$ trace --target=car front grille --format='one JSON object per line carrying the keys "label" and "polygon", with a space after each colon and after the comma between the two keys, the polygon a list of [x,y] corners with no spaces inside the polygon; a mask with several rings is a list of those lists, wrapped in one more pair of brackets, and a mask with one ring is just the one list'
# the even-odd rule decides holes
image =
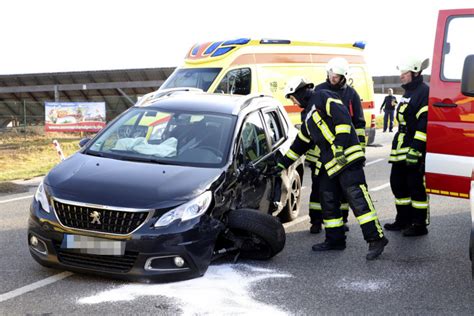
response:
{"label": "car front grille", "polygon": [[96,208],[85,205],[73,204],[74,202],[54,200],[54,208],[59,220],[63,226],[70,228],[84,230],[113,234],[124,235],[131,233],[134,231],[145,222],[150,212],[145,210],[139,211],[130,211],[116,210],[109,208]]}
{"label": "car front grille", "polygon": [[61,263],[72,266],[84,268],[90,268],[96,270],[111,272],[116,272],[125,273],[129,271],[133,266],[139,254],[135,252],[126,252],[125,255],[121,256],[96,255],[79,253],[66,251],[59,249],[57,252],[58,258]]}

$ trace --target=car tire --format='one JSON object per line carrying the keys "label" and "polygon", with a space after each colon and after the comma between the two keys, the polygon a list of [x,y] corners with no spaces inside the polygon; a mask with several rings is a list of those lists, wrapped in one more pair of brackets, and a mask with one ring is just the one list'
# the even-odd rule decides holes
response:
{"label": "car tire", "polygon": [[266,260],[271,258],[280,252],[284,247],[286,240],[286,235],[283,226],[278,219],[270,215],[251,209],[237,209],[229,212],[227,216],[227,223],[228,227],[232,233],[241,243],[239,246],[240,257],[249,259],[262,260]]}
{"label": "car tire", "polygon": [[285,206],[278,215],[278,216],[282,222],[289,222],[296,219],[299,215],[301,204],[301,195],[302,185],[301,178],[298,172],[294,169],[293,174],[291,181],[290,191],[288,197],[287,202]]}

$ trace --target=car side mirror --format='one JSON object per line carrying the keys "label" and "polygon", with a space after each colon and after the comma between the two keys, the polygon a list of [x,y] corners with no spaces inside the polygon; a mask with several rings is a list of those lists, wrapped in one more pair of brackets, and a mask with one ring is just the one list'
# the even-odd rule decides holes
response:
{"label": "car side mirror", "polygon": [[85,146],[91,139],[89,138],[84,138],[79,141],[79,145],[81,148]]}
{"label": "car side mirror", "polygon": [[466,96],[474,96],[474,55],[468,55],[465,59],[464,63],[462,76],[461,83],[461,93]]}

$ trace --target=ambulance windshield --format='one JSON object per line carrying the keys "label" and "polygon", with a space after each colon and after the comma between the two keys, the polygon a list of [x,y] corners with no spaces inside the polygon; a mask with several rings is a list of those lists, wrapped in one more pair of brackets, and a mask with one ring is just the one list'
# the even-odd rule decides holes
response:
{"label": "ambulance windshield", "polygon": [[174,71],[172,75],[168,78],[162,86],[161,89],[173,88],[180,87],[192,87],[201,89],[206,92],[209,88],[221,70],[223,68],[182,68]]}

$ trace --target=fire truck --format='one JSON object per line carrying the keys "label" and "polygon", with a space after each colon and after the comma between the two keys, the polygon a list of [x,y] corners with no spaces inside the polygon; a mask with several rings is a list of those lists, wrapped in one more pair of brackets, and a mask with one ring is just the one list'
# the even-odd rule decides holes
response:
{"label": "fire truck", "polygon": [[[474,221],[474,42],[471,37],[474,33],[474,8],[468,9],[444,10],[439,12],[434,49],[430,87],[427,136],[426,177],[427,193],[459,198],[470,199],[471,217]],[[472,271],[474,277],[474,222],[473,220],[470,239],[470,256],[472,264]]]}

